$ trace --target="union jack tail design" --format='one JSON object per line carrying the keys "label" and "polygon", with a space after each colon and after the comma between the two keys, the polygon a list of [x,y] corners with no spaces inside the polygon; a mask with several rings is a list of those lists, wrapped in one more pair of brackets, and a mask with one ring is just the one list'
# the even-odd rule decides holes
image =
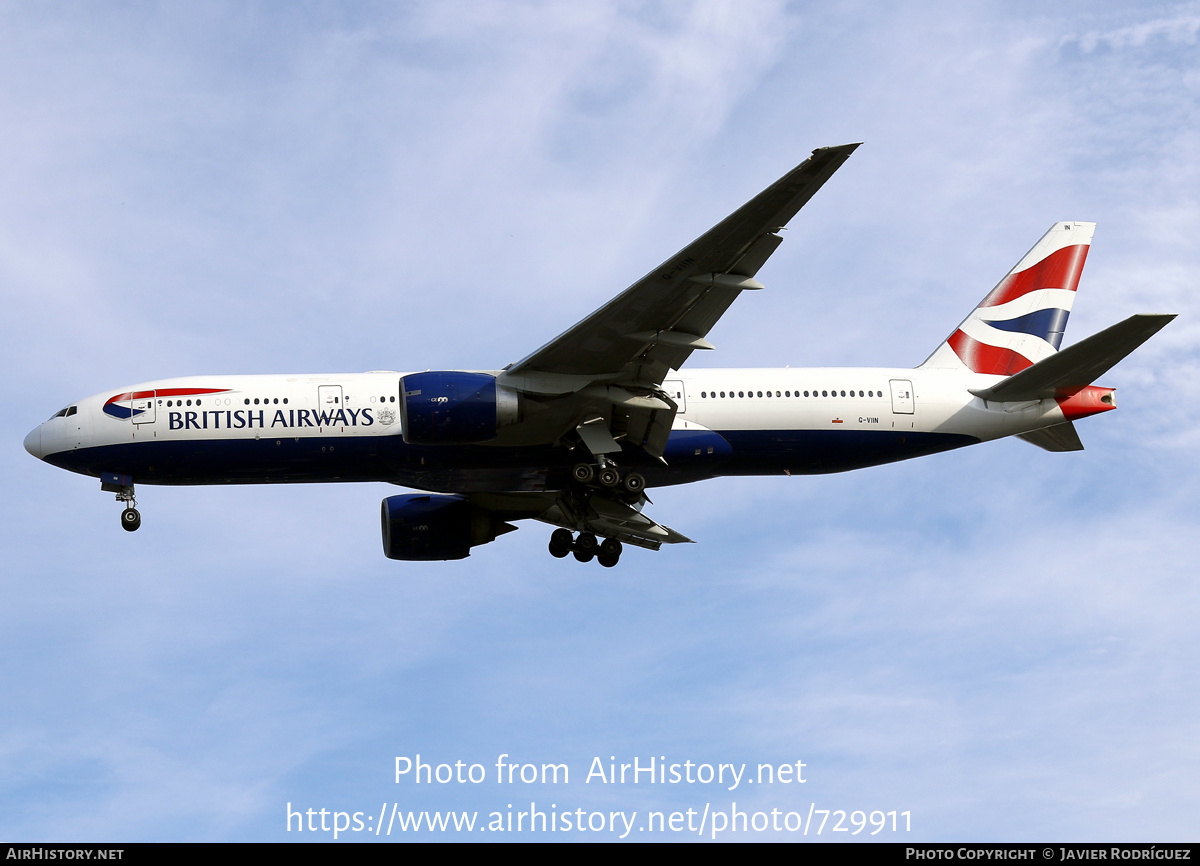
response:
{"label": "union jack tail design", "polygon": [[972,372],[1007,376],[1017,373],[1058,351],[1096,224],[1081,222],[1061,222],[1055,224],[986,297],[958,328],[920,367],[968,369]]}

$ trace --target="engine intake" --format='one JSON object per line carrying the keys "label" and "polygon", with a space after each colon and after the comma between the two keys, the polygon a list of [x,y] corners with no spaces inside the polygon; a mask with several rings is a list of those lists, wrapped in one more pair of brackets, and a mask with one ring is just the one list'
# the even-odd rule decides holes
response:
{"label": "engine intake", "polygon": [[461,496],[434,494],[411,494],[389,497],[383,500],[381,508],[382,539],[385,554],[389,559],[419,561],[435,561],[461,559],[469,556],[470,548],[493,541],[498,535],[517,529],[490,512],[474,505]]}
{"label": "engine intake", "polygon": [[403,440],[411,444],[449,444],[481,442],[495,437],[498,429],[519,419],[518,394],[512,390],[498,386],[495,377],[488,374],[453,371],[431,371],[405,376],[401,381],[402,403],[401,407]]}

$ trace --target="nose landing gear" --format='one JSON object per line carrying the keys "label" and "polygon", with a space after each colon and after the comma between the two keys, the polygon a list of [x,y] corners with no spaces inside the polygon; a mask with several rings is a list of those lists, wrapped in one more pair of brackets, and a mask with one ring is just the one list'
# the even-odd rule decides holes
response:
{"label": "nose landing gear", "polygon": [[106,492],[114,492],[116,500],[127,504],[120,517],[121,527],[127,531],[135,531],[141,526],[141,517],[136,507],[136,501],[133,481],[130,476],[106,472],[101,475],[101,489]]}
{"label": "nose landing gear", "polygon": [[141,526],[141,517],[136,508],[132,507],[125,508],[121,515],[121,525],[127,531],[135,531]]}

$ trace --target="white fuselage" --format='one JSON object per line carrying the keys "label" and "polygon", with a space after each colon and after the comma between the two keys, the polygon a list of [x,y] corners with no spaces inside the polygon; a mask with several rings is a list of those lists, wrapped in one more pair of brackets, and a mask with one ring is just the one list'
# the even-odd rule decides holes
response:
{"label": "white fuselage", "polygon": [[[392,481],[426,489],[553,489],[553,474],[529,481],[530,462],[568,465],[572,457],[553,447],[514,450],[477,445],[410,446],[404,442],[400,411],[400,372],[329,375],[202,376],[150,382],[85,398],[40,426],[26,438],[26,448],[42,459],[85,474],[119,473],[145,483],[187,484],[354,480]],[[1062,423],[1064,415],[1054,399],[1019,404],[989,405],[968,391],[993,385],[1000,377],[945,370],[869,368],[787,368],[779,369],[695,369],[671,373],[662,388],[679,405],[664,466],[648,466],[646,475],[657,486],[719,475],[830,472],[897,460]],[[711,433],[720,438],[691,444],[688,436]]]}

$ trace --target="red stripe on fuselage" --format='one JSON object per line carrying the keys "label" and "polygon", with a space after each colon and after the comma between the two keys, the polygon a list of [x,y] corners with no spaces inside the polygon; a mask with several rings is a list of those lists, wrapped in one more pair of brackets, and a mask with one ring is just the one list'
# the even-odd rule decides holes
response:
{"label": "red stripe on fuselage", "polygon": [[169,397],[180,396],[190,396],[211,394],[218,393],[225,393],[232,389],[191,388],[168,388],[166,389],[158,389],[155,393],[159,396],[165,396]]}
{"label": "red stripe on fuselage", "polygon": [[151,398],[156,396],[167,397],[203,395],[227,392],[231,389],[193,388],[166,388],[168,389],[149,390],[134,392],[126,392],[110,398],[106,401],[105,406],[117,402],[130,400]]}

